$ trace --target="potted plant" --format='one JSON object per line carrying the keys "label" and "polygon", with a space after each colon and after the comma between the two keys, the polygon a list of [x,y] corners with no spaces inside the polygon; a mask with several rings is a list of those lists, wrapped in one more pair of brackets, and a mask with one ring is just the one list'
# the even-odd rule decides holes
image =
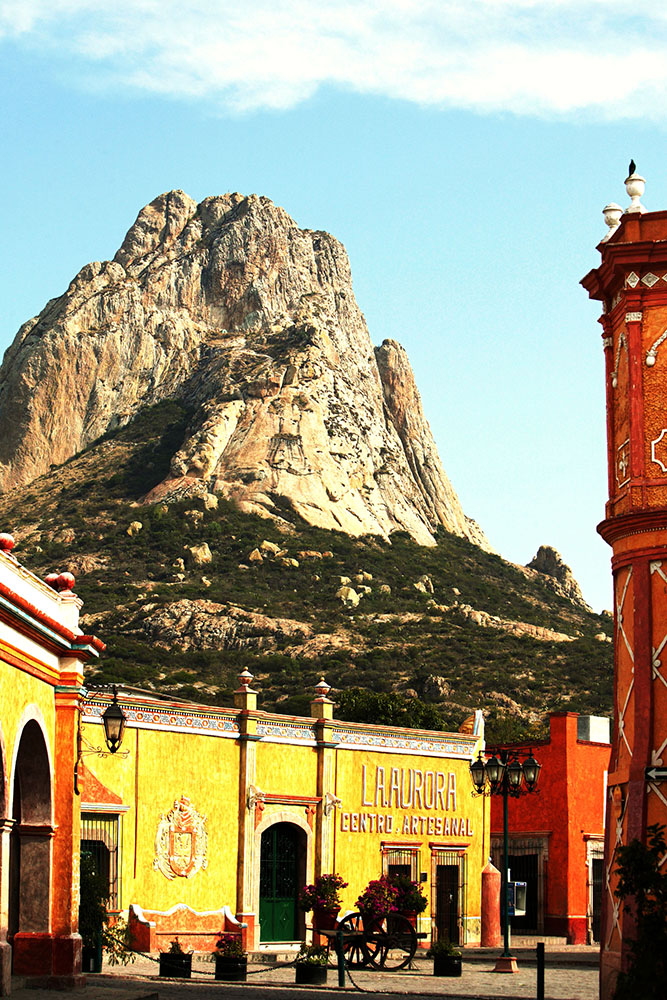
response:
{"label": "potted plant", "polygon": [[225,981],[245,981],[247,973],[247,955],[243,948],[241,937],[238,933],[229,933],[222,932],[217,939],[214,953],[215,963],[215,979]]}
{"label": "potted plant", "polygon": [[191,979],[191,973],[192,953],[184,951],[177,937],[170,943],[169,951],[159,953],[159,975],[166,977]]}
{"label": "potted plant", "polygon": [[399,892],[387,875],[382,875],[379,879],[370,881],[365,889],[356,900],[356,905],[364,919],[365,925],[398,910],[397,903]]}
{"label": "potted plant", "polygon": [[306,912],[313,910],[313,929],[318,930],[330,930],[335,929],[337,915],[340,911],[341,905],[340,891],[348,886],[341,876],[335,873],[318,875],[313,884],[305,886],[301,891],[299,897],[299,906]]}
{"label": "potted plant", "polygon": [[327,947],[316,945],[307,945],[303,943],[295,961],[295,983],[302,985],[326,985],[327,979],[327,971],[328,951]]}
{"label": "potted plant", "polygon": [[426,909],[427,902],[420,884],[405,875],[396,874],[387,876],[389,882],[397,889],[398,893],[395,903],[397,910],[409,919],[416,928],[417,916]]}
{"label": "potted plant", "polygon": [[95,856],[90,851],[82,851],[80,862],[80,895],[78,928],[82,939],[82,972],[87,973],[101,973],[103,951],[110,965],[124,964],[133,961],[136,957],[130,948],[129,929],[126,921],[117,914],[108,914],[107,907],[109,892],[108,879],[99,870]]}
{"label": "potted plant", "polygon": [[82,850],[80,864],[80,897],[78,923],[79,930],[82,940],[82,972],[101,972],[102,964],[102,936],[104,923],[107,917],[106,904],[109,890],[108,881],[99,871],[93,854]]}
{"label": "potted plant", "polygon": [[461,976],[462,972],[462,953],[460,949],[451,943],[447,938],[439,940],[433,941],[427,953],[427,957],[432,957],[434,961],[434,976]]}

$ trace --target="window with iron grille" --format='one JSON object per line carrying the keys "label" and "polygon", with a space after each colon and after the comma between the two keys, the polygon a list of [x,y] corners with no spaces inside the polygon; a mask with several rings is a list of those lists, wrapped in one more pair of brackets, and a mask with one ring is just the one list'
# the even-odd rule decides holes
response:
{"label": "window with iron grille", "polygon": [[404,875],[417,883],[420,879],[420,852],[418,848],[400,847],[390,847],[382,845],[382,873],[392,875]]}
{"label": "window with iron grille", "polygon": [[111,911],[118,911],[120,907],[120,880],[121,826],[119,815],[109,814],[81,813],[81,852],[89,852],[95,860],[97,869],[108,879],[109,897],[107,908]]}

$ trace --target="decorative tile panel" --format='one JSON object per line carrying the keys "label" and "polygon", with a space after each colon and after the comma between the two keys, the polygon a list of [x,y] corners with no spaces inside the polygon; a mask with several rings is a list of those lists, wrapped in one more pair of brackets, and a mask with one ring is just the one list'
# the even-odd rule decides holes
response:
{"label": "decorative tile panel", "polygon": [[[234,718],[222,716],[215,714],[191,710],[185,711],[172,708],[164,709],[160,707],[150,706],[135,707],[122,703],[122,707],[126,717],[126,725],[132,728],[139,728],[163,730],[202,732],[214,735],[235,737],[239,732],[238,724]],[[97,702],[89,700],[83,704],[82,713],[86,722],[101,722],[102,714],[108,706],[108,702]]]}
{"label": "decorative tile panel", "polygon": [[354,731],[343,728],[333,728],[333,740],[337,742],[343,747],[365,749],[380,749],[390,752],[404,752],[447,757],[470,758],[474,751],[476,740],[451,741],[416,737],[378,734],[370,731]]}

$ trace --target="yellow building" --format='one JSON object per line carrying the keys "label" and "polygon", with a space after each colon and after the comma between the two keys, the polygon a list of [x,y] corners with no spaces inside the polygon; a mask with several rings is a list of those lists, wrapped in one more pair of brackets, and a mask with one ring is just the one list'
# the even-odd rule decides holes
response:
{"label": "yellow building", "polygon": [[[212,947],[216,930],[242,925],[247,948],[304,940],[308,919],[298,908],[297,891],[319,874],[337,872],[350,884],[344,892],[343,910],[353,910],[360,891],[383,872],[401,872],[420,882],[429,901],[418,928],[429,940],[434,929],[463,944],[480,942],[481,874],[490,853],[488,801],[473,795],[468,765],[483,744],[482,712],[469,719],[458,733],[438,733],[341,722],[333,719],[327,684],[320,682],[308,718],[295,718],[258,711],[249,673],[243,672],[233,710],[173,702],[125,691],[118,692],[127,721],[122,750],[114,756],[85,762],[81,807],[83,848],[95,851],[109,874],[114,909],[130,912],[133,939],[139,949],[164,948],[174,935],[195,949]],[[84,747],[98,745],[100,719],[109,698],[91,693],[81,709]]]}
{"label": "yellow building", "polygon": [[33,976],[40,985],[72,986],[81,984],[81,940],[76,930],[78,921],[80,812],[74,788],[79,706],[85,660],[97,657],[104,646],[96,637],[84,635],[78,625],[81,602],[73,593],[74,578],[69,574],[53,575],[49,584],[30,573],[12,556],[13,537],[0,533],[0,996],[10,993],[11,973]]}
{"label": "yellow building", "polygon": [[353,910],[360,891],[383,872],[404,873],[421,882],[429,903],[417,929],[429,940],[434,930],[466,945],[480,940],[481,873],[490,852],[488,800],[473,795],[468,766],[484,743],[481,711],[466,721],[458,733],[423,732],[335,721],[326,683],[318,685],[308,719],[259,712],[249,673],[241,674],[234,707],[226,709],[164,699],[130,690],[118,692],[127,723],[119,750],[107,754],[102,719],[108,712],[112,693],[85,689],[82,666],[105,648],[99,639],[82,633],[78,623],[81,600],[73,593],[74,579],[69,573],[38,579],[12,556],[13,538],[0,534],[0,995],[9,992],[11,972],[34,976],[43,984],[65,986],[81,983],[82,952],[78,926],[80,851],[93,852],[109,881],[111,910],[128,914],[135,947],[144,950],[164,949],[176,934],[186,947],[212,950],[217,932],[231,928],[242,934],[246,948],[305,940],[309,918],[297,907],[297,892],[319,874],[337,872],[349,883],[343,898],[343,910]]}

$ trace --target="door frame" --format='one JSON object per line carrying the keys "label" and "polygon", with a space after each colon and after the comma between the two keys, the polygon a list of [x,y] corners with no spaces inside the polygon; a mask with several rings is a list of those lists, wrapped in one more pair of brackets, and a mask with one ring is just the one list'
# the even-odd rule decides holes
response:
{"label": "door frame", "polygon": [[259,922],[260,883],[261,845],[262,834],[267,831],[270,827],[279,823],[287,823],[297,827],[305,836],[306,855],[305,860],[305,883],[313,880],[313,831],[304,817],[290,810],[284,809],[265,815],[254,831],[254,842],[252,874],[252,899],[253,911],[256,915],[257,933],[256,947],[261,942],[259,938],[260,933]]}

